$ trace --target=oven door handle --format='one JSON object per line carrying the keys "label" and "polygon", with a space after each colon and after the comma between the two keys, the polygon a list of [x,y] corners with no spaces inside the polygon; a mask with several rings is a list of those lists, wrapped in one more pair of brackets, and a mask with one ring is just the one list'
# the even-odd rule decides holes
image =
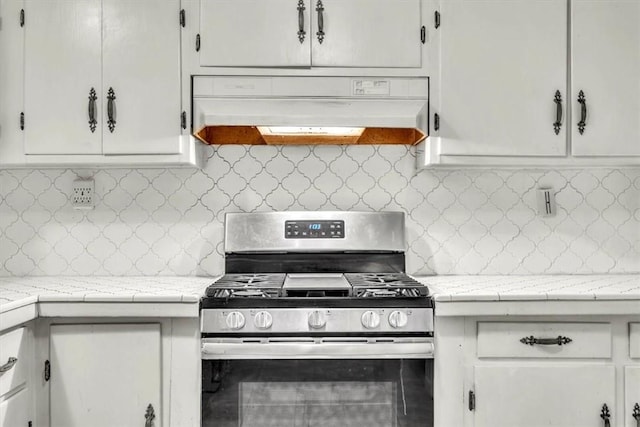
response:
{"label": "oven door handle", "polygon": [[345,359],[418,359],[433,358],[434,346],[432,341],[402,342],[323,342],[301,341],[273,342],[209,342],[204,338],[201,350],[203,359]]}

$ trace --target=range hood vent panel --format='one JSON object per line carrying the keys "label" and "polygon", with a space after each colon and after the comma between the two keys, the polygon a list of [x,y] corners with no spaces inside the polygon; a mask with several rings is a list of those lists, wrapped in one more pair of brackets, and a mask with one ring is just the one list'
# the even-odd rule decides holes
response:
{"label": "range hood vent panel", "polygon": [[[206,144],[416,144],[426,138],[427,118],[427,94],[413,93],[408,83],[404,93],[385,96],[354,96],[348,92],[341,97],[333,93],[329,96],[309,96],[301,85],[300,96],[280,96],[276,93],[268,94],[261,92],[259,96],[252,97],[236,79],[232,83],[242,88],[242,94],[237,96],[227,93],[194,94],[194,135]],[[313,133],[311,128],[361,128],[356,132],[337,134]],[[308,129],[298,134],[289,131],[278,134],[275,127],[299,127]],[[324,86],[331,87],[331,83],[339,81],[328,77]],[[218,82],[210,87],[220,87]]]}

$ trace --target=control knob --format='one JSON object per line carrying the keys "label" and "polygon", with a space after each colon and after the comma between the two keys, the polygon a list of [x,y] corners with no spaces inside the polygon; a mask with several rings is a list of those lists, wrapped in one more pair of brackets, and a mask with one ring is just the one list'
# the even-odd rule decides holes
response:
{"label": "control knob", "polygon": [[394,328],[402,328],[406,326],[408,322],[408,318],[406,313],[402,311],[394,311],[390,313],[388,320],[389,324]]}
{"label": "control knob", "polygon": [[368,311],[364,312],[361,318],[361,322],[364,327],[368,329],[372,329],[377,328],[380,324],[380,318],[379,314],[373,311]]}
{"label": "control knob", "polygon": [[269,312],[265,311],[261,311],[257,313],[256,314],[254,318],[254,325],[259,329],[268,329],[272,326],[273,320],[272,316]]}
{"label": "control knob", "polygon": [[243,328],[245,324],[245,316],[240,312],[235,311],[230,313],[226,316],[226,322],[227,326],[231,329],[236,330]]}
{"label": "control knob", "polygon": [[324,315],[318,310],[314,310],[316,311],[311,312],[308,317],[308,323],[310,327],[314,329],[318,329],[323,328],[326,324],[326,319]]}

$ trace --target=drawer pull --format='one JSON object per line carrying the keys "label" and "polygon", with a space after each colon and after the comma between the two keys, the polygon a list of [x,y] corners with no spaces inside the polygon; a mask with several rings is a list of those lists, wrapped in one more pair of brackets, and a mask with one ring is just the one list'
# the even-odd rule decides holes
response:
{"label": "drawer pull", "polygon": [[3,373],[8,371],[14,367],[18,360],[17,358],[13,357],[9,357],[7,363],[1,366],[0,367],[0,373]]}
{"label": "drawer pull", "polygon": [[525,337],[519,340],[522,344],[533,346],[534,345],[556,345],[561,346],[572,342],[572,339],[567,337],[561,336],[556,337],[558,338],[537,338],[533,336],[528,336],[530,337]]}
{"label": "drawer pull", "polygon": [[633,410],[632,416],[636,421],[636,426],[639,427],[640,427],[640,405],[637,403],[635,403]]}
{"label": "drawer pull", "polygon": [[608,406],[605,404],[603,404],[600,416],[603,419],[604,423],[604,427],[610,427],[610,412]]}

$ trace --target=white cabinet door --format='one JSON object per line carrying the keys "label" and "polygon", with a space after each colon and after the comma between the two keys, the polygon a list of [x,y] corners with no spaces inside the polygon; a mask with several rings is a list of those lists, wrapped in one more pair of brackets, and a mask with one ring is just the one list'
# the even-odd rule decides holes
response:
{"label": "white cabinet door", "polygon": [[441,3],[442,23],[439,30],[441,39],[440,52],[440,131],[442,155],[509,156],[564,156],[566,152],[566,113],[557,135],[554,128],[557,111],[554,99],[557,90],[562,98],[562,106],[566,111],[567,49],[567,4],[565,0],[450,0]]}
{"label": "white cabinet door", "polygon": [[23,133],[20,128],[20,114],[23,110],[24,48],[24,33],[19,21],[20,12],[24,5],[23,0],[0,0],[0,19],[2,23],[0,30],[0,165],[22,163],[23,159]]}
{"label": "white cabinet door", "polygon": [[[103,0],[103,78],[101,106],[103,121],[103,154],[172,154],[180,152],[180,29],[178,23],[180,0]],[[107,107],[109,88],[115,93],[114,108],[115,126],[109,127]]]}
{"label": "white cabinet door", "polygon": [[[640,156],[640,0],[572,0],[572,97],[571,102],[574,107],[572,129],[572,154],[576,156]],[[580,126],[583,105],[577,100],[582,90],[586,107],[586,118],[584,126]]]}
{"label": "white cabinet door", "polygon": [[200,63],[203,66],[275,67],[310,67],[310,45],[312,37],[310,33],[309,19],[313,12],[309,0],[271,0],[267,1],[257,0],[201,0],[200,33],[201,38]]}
{"label": "white cabinet door", "polygon": [[613,425],[615,407],[615,367],[595,364],[566,363],[568,364],[545,363],[544,365],[486,366],[475,366],[474,373],[476,404],[474,415],[474,427],[600,427],[604,424],[600,416],[604,403],[608,407]]}
{"label": "white cabinet door", "polygon": [[[640,423],[640,366],[627,366],[625,369],[625,395],[624,418],[624,427],[637,427],[638,423]],[[635,414],[638,418],[633,418]]]}
{"label": "white cabinet door", "polygon": [[159,324],[69,324],[65,325],[52,325],[50,329],[50,360],[51,366],[50,395],[51,427],[129,427],[138,427],[144,425],[146,408],[151,404],[155,412],[155,427],[162,426],[160,405],[161,387],[161,333]]}
{"label": "white cabinet door", "polygon": [[[100,115],[101,93],[101,0],[26,0],[25,51],[25,154],[100,154],[102,150],[102,133]],[[94,129],[89,123],[88,104],[91,89],[97,93],[97,122]]]}
{"label": "white cabinet door", "polygon": [[[313,0],[311,4],[313,10],[311,30],[312,44],[312,66],[317,67],[375,67],[402,68],[421,67],[422,42],[420,38],[421,30],[421,0]],[[321,23],[324,35],[319,37]],[[317,10],[319,4],[322,4],[322,13]]]}
{"label": "white cabinet door", "polygon": [[32,419],[30,408],[30,390],[27,388],[23,388],[18,392],[0,403],[0,426],[7,427],[28,427],[29,423]]}

